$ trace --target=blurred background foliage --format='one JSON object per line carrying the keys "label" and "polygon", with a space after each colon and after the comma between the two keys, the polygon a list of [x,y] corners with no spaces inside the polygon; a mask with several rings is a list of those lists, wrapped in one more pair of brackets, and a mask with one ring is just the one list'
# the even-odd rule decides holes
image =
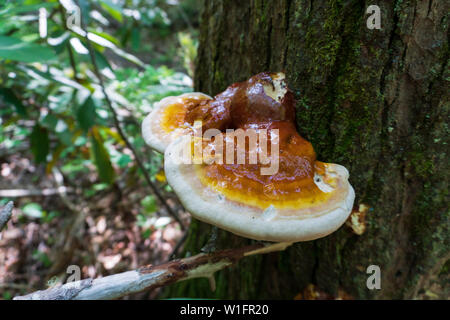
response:
{"label": "blurred background foliage", "polygon": [[[79,4],[84,24],[109,97],[118,116],[122,129],[142,159],[152,179],[167,192],[160,155],[147,149],[141,135],[140,124],[144,116],[151,111],[153,103],[168,95],[175,95],[192,90],[193,64],[196,55],[199,8],[199,0],[22,0],[16,1],[0,0],[0,160],[2,172],[0,189],[6,189],[10,182],[7,178],[11,173],[11,156],[19,154],[32,163],[33,171],[28,183],[39,189],[43,180],[50,178],[55,170],[62,173],[64,185],[83,188],[80,197],[87,199],[99,193],[116,188],[122,190],[145,184],[142,174],[137,167],[133,156],[115,127],[112,114],[106,103],[99,80],[94,73],[83,25],[77,25],[75,4]],[[39,203],[39,199],[30,197],[19,201],[20,213],[19,223],[38,220],[39,223],[48,223],[62,214]],[[150,215],[158,210],[154,197],[149,193],[138,201],[140,210],[135,222],[139,226],[144,238],[150,236],[155,217]],[[50,268],[52,260],[36,248],[32,259],[41,262],[43,268]],[[0,197],[0,206],[14,198]],[[159,226],[165,226],[170,221],[166,218],[158,222]],[[4,293],[4,298],[8,298],[9,293]]]}

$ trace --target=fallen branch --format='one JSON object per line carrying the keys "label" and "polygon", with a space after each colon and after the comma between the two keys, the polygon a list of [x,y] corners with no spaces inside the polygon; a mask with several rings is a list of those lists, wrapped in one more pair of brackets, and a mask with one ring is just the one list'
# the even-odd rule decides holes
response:
{"label": "fallen branch", "polygon": [[8,222],[12,215],[12,211],[13,207],[14,206],[12,201],[9,201],[0,211],[0,232],[6,224]]}
{"label": "fallen branch", "polygon": [[74,190],[65,186],[61,186],[57,188],[32,189],[4,189],[0,190],[0,197],[11,198],[18,197],[41,196],[48,196],[71,192]]}
{"label": "fallen branch", "polygon": [[24,296],[18,296],[13,299],[18,300],[95,300],[116,299],[127,295],[168,285],[177,282],[195,278],[200,278],[204,277],[209,279],[213,290],[215,289],[214,274],[215,272],[230,266],[247,256],[272,252],[282,251],[292,243],[280,243],[270,244],[258,243],[258,244],[236,249],[223,250],[208,254],[203,253],[195,256],[171,261],[162,265],[142,267],[142,268],[97,279],[85,279],[80,281],[72,282],[42,291],[38,291]]}

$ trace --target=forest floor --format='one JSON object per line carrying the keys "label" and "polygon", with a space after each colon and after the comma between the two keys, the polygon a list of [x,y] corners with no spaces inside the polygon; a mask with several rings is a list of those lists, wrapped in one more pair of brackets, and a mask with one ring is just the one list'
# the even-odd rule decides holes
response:
{"label": "forest floor", "polygon": [[[64,283],[71,274],[67,269],[70,265],[79,266],[82,279],[87,277],[96,278],[130,270],[149,264],[159,264],[168,260],[183,235],[179,224],[159,210],[153,214],[150,224],[142,225],[138,223],[142,199],[149,194],[149,188],[144,184],[121,189],[117,184],[86,197],[79,187],[93,182],[77,180],[77,186],[68,186],[68,192],[51,194],[58,186],[53,175],[46,174],[44,166],[35,166],[28,158],[18,154],[13,154],[0,159],[1,170],[0,189],[2,193],[9,192],[14,203],[13,216],[0,236],[0,298],[9,299],[14,296],[48,288],[59,283]],[[159,292],[155,290],[127,298],[154,298]],[[186,213],[180,212],[184,222],[188,225],[190,216]],[[87,175],[81,175],[80,179],[95,179]],[[29,195],[17,196],[19,192],[35,194]],[[26,206],[38,203],[40,207]],[[169,196],[169,204],[175,205]]]}

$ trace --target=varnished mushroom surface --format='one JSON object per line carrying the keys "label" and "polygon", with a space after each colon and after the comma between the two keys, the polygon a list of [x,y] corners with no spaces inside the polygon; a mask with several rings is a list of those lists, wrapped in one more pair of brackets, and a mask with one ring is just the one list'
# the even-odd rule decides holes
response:
{"label": "varnished mushroom surface", "polygon": [[[201,120],[200,135],[210,129],[216,129],[216,135],[200,141],[202,162],[184,163],[174,160],[185,150],[191,150],[191,157],[195,158],[195,149],[191,147],[199,137],[187,140],[177,139],[173,136],[166,141],[165,168],[168,181],[187,209],[197,218],[245,237],[270,241],[303,241],[325,236],[343,224],[351,211],[355,194],[348,180],[348,172],[343,166],[317,161],[313,146],[298,134],[295,122],[295,101],[292,93],[286,85],[284,74],[264,72],[256,75],[246,81],[233,84],[215,97],[181,101],[181,106],[176,104],[165,105],[158,125],[169,135],[182,128],[193,128]],[[248,144],[240,145],[235,134],[240,131],[246,132],[255,131],[257,137],[252,146],[248,137]],[[277,164],[275,171],[267,175],[260,169],[269,167],[275,159]],[[231,160],[221,147],[232,145]],[[270,161],[262,162],[260,156],[264,147]],[[260,132],[267,132],[267,139],[261,141]],[[194,129],[183,133],[196,136]],[[250,159],[259,159],[255,163]]]}

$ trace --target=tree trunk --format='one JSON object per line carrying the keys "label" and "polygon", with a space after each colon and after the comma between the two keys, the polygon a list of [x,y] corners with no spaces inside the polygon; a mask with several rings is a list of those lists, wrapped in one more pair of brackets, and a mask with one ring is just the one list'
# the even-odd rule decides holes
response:
{"label": "tree trunk", "polygon": [[[296,95],[299,132],[312,143],[320,161],[339,163],[347,167],[356,193],[355,205],[364,204],[370,208],[366,216],[366,231],[358,236],[346,225],[323,239],[295,244],[284,252],[248,258],[237,265],[216,275],[217,290],[211,293],[207,280],[195,280],[170,287],[170,296],[232,298],[280,298],[291,299],[310,284],[335,297],[340,289],[354,298],[448,298],[449,239],[448,188],[450,169],[448,163],[449,144],[448,31],[448,2],[444,0],[402,1],[321,1],[289,0],[271,1],[205,0],[202,19],[195,85],[197,90],[213,95],[221,91],[231,84],[263,71],[286,71],[289,85]],[[189,254],[197,254],[209,238],[211,226],[193,220],[185,251]],[[218,248],[228,248],[246,245],[251,241],[220,230],[217,243]],[[366,28],[366,8],[374,3],[381,8],[381,30]],[[366,285],[368,265],[379,265],[381,272],[381,290],[369,290]]]}

